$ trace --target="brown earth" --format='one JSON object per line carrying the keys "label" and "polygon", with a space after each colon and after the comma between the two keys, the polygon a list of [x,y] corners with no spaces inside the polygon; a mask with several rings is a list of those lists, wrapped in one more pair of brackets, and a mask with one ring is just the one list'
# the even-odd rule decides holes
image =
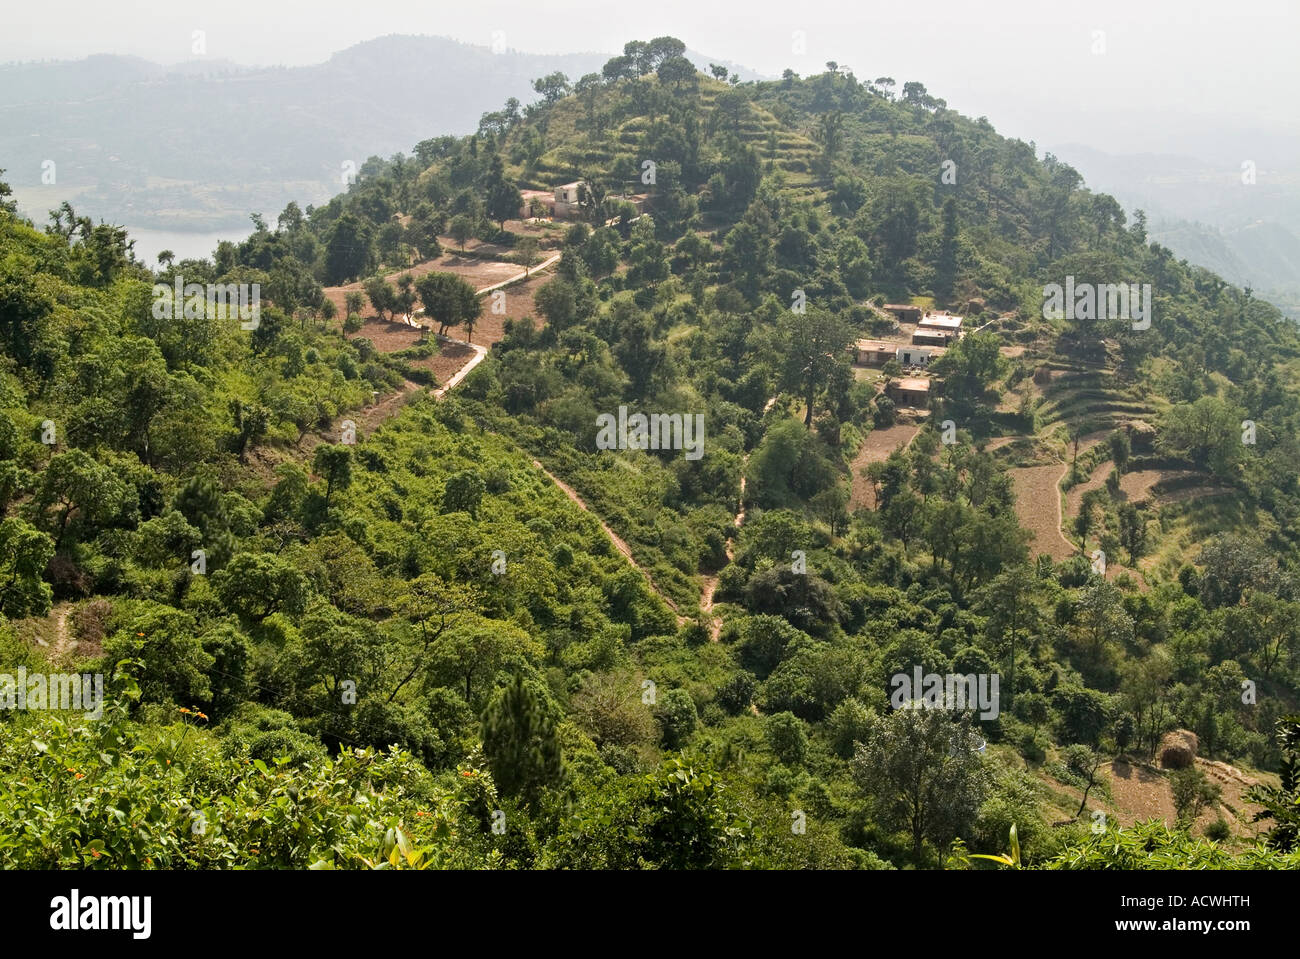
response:
{"label": "brown earth", "polygon": [[[1067,446],[1065,463],[1015,468],[1009,470],[1016,494],[1016,511],[1021,525],[1033,534],[1030,544],[1031,557],[1045,553],[1058,562],[1078,552],[1077,548],[1064,534],[1061,528],[1063,520],[1060,496],[1060,483],[1068,475],[1071,459],[1075,456],[1072,442]],[[1078,455],[1082,456],[1099,443],[1107,435],[1104,431],[1081,437],[1078,446]]]}
{"label": "brown earth", "polygon": [[1059,483],[1064,474],[1060,463],[1009,469],[1016,496],[1016,510],[1021,526],[1031,532],[1030,555],[1035,556],[1046,553],[1059,563],[1077,552],[1077,548],[1065,538],[1061,531],[1061,511],[1059,493]]}
{"label": "brown earth", "polygon": [[[445,272],[457,274],[479,288],[498,283],[522,272],[521,267],[515,264],[464,256],[454,252],[446,252],[440,257],[417,264],[407,269],[386,273],[386,279],[395,284],[400,275],[410,274],[414,278],[433,272]],[[362,292],[364,300],[362,311],[362,317],[372,317],[376,315],[368,299],[364,297],[363,283],[359,281],[351,284],[324,288],[325,296],[334,304],[338,317],[345,317],[345,293],[352,291]]]}
{"label": "brown earth", "polygon": [[875,509],[876,503],[874,485],[863,474],[863,470],[873,462],[883,462],[896,449],[907,447],[920,431],[921,426],[913,421],[902,421],[886,428],[873,430],[868,434],[851,465],[851,493],[848,510],[864,509]]}
{"label": "brown earth", "polygon": [[[1089,796],[1085,817],[1093,810],[1101,810],[1124,826],[1155,818],[1172,826],[1177,819],[1168,776],[1154,766],[1123,759],[1102,765],[1097,779],[1108,784],[1111,796],[1106,799],[1095,787]],[[1222,796],[1217,804],[1207,805],[1195,823],[1194,832],[1200,833],[1222,814],[1238,837],[1253,838],[1259,830],[1250,821],[1259,807],[1245,800],[1246,791],[1260,781],[1225,763],[1198,758],[1194,762],[1210,782],[1220,787]],[[1050,780],[1052,787],[1072,797],[1073,805],[1067,812],[1073,814],[1082,796],[1082,790]]]}

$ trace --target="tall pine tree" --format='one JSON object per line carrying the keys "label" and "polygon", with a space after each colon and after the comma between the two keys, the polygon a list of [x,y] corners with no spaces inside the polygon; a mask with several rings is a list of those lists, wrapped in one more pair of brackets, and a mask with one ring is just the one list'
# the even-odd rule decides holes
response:
{"label": "tall pine tree", "polygon": [[535,807],[544,788],[557,785],[563,776],[562,753],[554,719],[550,714],[542,697],[532,684],[525,684],[522,674],[517,674],[511,684],[499,690],[485,712],[482,724],[483,749],[501,794],[518,799],[530,807]]}

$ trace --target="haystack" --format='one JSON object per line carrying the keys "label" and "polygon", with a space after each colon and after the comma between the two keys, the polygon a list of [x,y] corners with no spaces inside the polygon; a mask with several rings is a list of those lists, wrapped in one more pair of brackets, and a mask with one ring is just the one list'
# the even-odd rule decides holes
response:
{"label": "haystack", "polygon": [[1197,735],[1190,730],[1181,729],[1168,732],[1161,740],[1158,752],[1160,767],[1168,769],[1184,769],[1194,764],[1199,743]]}

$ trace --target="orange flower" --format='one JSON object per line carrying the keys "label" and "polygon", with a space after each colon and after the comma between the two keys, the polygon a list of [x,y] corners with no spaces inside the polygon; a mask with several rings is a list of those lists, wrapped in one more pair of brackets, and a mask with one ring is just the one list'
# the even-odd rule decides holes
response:
{"label": "orange flower", "polygon": [[189,714],[192,712],[188,708],[180,707],[179,712],[183,714]]}
{"label": "orange flower", "polygon": [[141,637],[145,636],[145,633],[141,632],[139,632],[138,631],[137,636]]}
{"label": "orange flower", "polygon": [[473,770],[465,770],[460,774],[464,777],[471,777],[475,774]]}
{"label": "orange flower", "polygon": [[79,773],[75,773],[75,778],[79,780],[84,778],[84,774]]}
{"label": "orange flower", "polygon": [[101,854],[98,850],[92,848],[91,850],[92,857],[99,858]]}

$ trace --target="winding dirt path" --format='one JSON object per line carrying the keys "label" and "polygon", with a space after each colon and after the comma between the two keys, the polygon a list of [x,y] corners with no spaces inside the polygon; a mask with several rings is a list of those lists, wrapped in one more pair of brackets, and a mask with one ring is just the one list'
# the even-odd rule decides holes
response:
{"label": "winding dirt path", "polygon": [[[714,599],[719,582],[719,576],[715,574],[702,577],[701,610],[709,620],[710,640],[718,643],[723,623],[720,616],[714,615]],[[742,461],[742,468],[739,483],[739,494],[738,511],[735,516],[733,525],[738,530],[742,527],[746,516],[745,497],[747,482],[746,473],[750,456],[747,452]],[[734,541],[729,537],[725,549],[725,553],[729,561],[734,560]],[[777,402],[780,396],[771,396],[764,405],[763,415],[767,414]]]}
{"label": "winding dirt path", "polygon": [[547,470],[540,461],[533,459],[533,465],[539,470],[576,505],[594,518],[611,541],[619,553],[623,555],[627,562],[643,576],[652,590],[672,609],[680,626],[689,622],[688,618],[682,615],[676,603],[659,589],[648,572],[636,561],[629,545],[597,514],[591,510],[576,490]]}
{"label": "winding dirt path", "polygon": [[54,641],[52,645],[38,635],[34,637],[37,644],[48,650],[47,657],[49,661],[53,662],[61,660],[77,646],[76,640],[72,639],[68,623],[68,619],[76,604],[67,600],[53,605],[47,617],[53,617],[54,631]]}

